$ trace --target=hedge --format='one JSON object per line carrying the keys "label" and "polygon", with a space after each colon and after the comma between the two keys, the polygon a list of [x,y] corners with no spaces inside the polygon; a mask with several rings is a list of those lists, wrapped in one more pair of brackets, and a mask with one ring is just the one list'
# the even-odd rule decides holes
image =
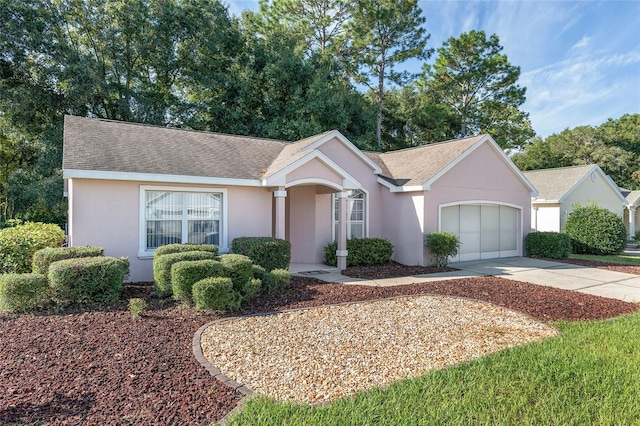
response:
{"label": "hedge", "polygon": [[129,272],[129,261],[123,258],[103,257],[90,257],[88,258],[77,258],[61,260],[53,263],[49,268],[48,277],[53,299],[57,303],[63,305],[72,303],[89,304],[111,302],[118,299],[122,290],[122,285]]}
{"label": "hedge", "polygon": [[155,254],[153,261],[153,268],[154,284],[156,292],[162,297],[172,296],[171,270],[173,264],[184,261],[191,261],[217,258],[216,253],[209,251],[192,251],[188,250],[159,255]]}
{"label": "hedge", "polygon": [[[384,264],[389,262],[393,253],[393,246],[388,240],[380,238],[365,238],[361,239],[351,239],[347,240],[347,248],[348,252],[347,259],[347,266],[356,266]],[[337,266],[337,258],[336,254],[337,246],[337,242],[333,242],[324,248],[325,254],[324,263],[327,265]]]}
{"label": "hedge", "polygon": [[47,274],[50,264],[57,261],[71,258],[94,257],[102,256],[104,251],[102,247],[85,246],[81,247],[68,247],[46,248],[39,250],[33,254],[32,269],[34,273],[43,274]]}
{"label": "hedge", "polygon": [[270,237],[239,237],[232,240],[232,249],[233,253],[245,255],[251,259],[254,264],[259,265],[269,271],[276,269],[288,269],[290,265],[291,255],[291,245],[289,241]]}
{"label": "hedge", "polygon": [[209,259],[204,260],[186,261],[181,261],[173,264],[171,268],[171,281],[173,296],[174,299],[189,303],[193,303],[192,294],[192,288],[195,283],[203,279],[211,277],[226,277],[226,269],[220,261]]}
{"label": "hedge", "polygon": [[0,274],[0,311],[4,311],[10,313],[14,313],[37,309],[45,306],[51,302],[51,296],[49,290],[49,283],[46,275],[29,273],[31,274]]}
{"label": "hedge", "polygon": [[0,273],[26,273],[31,272],[32,258],[35,252],[46,247],[60,247],[64,241],[65,237],[64,231],[58,225],[28,222],[23,225],[3,229],[0,233]]}
{"label": "hedge", "polygon": [[568,257],[571,251],[571,240],[568,234],[564,233],[550,232],[530,232],[525,238],[525,249],[528,257],[533,257],[559,259],[564,259]]}
{"label": "hedge", "polygon": [[253,276],[256,278],[261,280],[262,284],[262,293],[273,295],[282,294],[286,288],[290,285],[291,275],[288,270],[280,269],[275,269],[270,272],[258,265],[254,265],[253,270]]}
{"label": "hedge", "polygon": [[222,311],[237,311],[241,303],[241,296],[233,290],[233,283],[230,278],[218,277],[206,278],[193,284],[193,299],[196,309],[206,309]]}
{"label": "hedge", "polygon": [[623,251],[626,246],[627,238],[627,234],[622,217],[594,203],[583,207],[578,204],[574,206],[574,210],[568,215],[564,230],[569,235],[571,239],[572,248],[575,253],[584,253],[600,255],[614,254]]}
{"label": "hedge", "polygon": [[214,245],[210,244],[169,244],[158,247],[154,253],[154,258],[168,254],[178,253],[192,251],[198,251],[211,252],[217,255],[218,251],[218,247]]}

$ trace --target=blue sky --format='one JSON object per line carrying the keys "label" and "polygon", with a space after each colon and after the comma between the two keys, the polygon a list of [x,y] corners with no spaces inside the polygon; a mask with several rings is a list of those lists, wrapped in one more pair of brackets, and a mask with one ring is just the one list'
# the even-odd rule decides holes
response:
{"label": "blue sky", "polygon": [[[519,85],[527,88],[527,101],[521,108],[529,114],[534,128],[539,136],[546,137],[553,133],[583,125],[598,125],[610,118],[618,118],[627,113],[640,113],[640,0],[614,1],[511,1],[464,1],[451,0],[447,1],[419,1],[420,6],[426,19],[426,29],[431,35],[429,47],[438,49],[449,38],[474,29],[497,34],[511,64],[522,67]],[[246,9],[258,10],[258,0],[227,0],[230,12],[235,15]],[[404,65],[410,71],[419,72],[422,64],[412,60]]]}

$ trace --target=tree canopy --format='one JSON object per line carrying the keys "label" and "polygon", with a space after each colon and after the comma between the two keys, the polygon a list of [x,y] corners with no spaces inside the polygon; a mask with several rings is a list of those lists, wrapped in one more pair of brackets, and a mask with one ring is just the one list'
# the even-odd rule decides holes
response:
{"label": "tree canopy", "polygon": [[[533,135],[527,115],[521,108],[526,90],[518,85],[519,68],[509,63],[497,37],[474,31],[444,42],[432,67],[427,67],[419,80],[398,68],[407,59],[427,60],[433,50],[417,0],[367,2],[363,0],[261,0],[259,12],[232,16],[221,0],[3,0],[0,9],[0,224],[11,218],[64,223],[66,212],[61,172],[63,116],[69,114],[294,141],[335,128],[362,149],[389,150],[435,142],[473,133],[488,132],[504,147],[527,146],[515,159],[525,166],[552,166],[569,162],[562,150],[575,148],[577,136],[584,146],[594,141],[578,161],[596,161],[625,184],[640,183],[638,143],[637,115],[606,122],[594,136],[589,129],[546,141],[524,142]],[[454,85],[466,85],[464,90],[453,91]],[[629,176],[636,169],[635,182]]]}

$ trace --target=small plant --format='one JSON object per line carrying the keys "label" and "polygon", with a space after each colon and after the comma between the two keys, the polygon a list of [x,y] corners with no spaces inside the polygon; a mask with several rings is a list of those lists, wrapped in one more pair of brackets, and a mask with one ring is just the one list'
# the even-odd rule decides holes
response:
{"label": "small plant", "polygon": [[128,304],[128,308],[129,310],[135,318],[139,318],[143,316],[144,311],[148,305],[146,300],[142,298],[130,298]]}
{"label": "small plant", "polygon": [[449,257],[457,255],[460,246],[460,242],[457,235],[446,232],[440,231],[425,235],[424,242],[431,256],[432,261],[432,265],[439,268],[443,268],[447,266]]}

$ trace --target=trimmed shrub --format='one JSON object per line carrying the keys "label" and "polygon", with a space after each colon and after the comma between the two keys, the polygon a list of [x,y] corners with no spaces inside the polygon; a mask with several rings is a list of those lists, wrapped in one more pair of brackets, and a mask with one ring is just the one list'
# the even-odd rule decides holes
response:
{"label": "trimmed shrub", "polygon": [[146,300],[142,298],[130,298],[128,304],[128,309],[132,314],[136,318],[140,318],[143,314],[148,305]]}
{"label": "trimmed shrub", "polygon": [[548,232],[530,232],[525,238],[525,249],[528,257],[532,257],[558,259],[564,259],[568,257],[571,251],[571,238],[566,233]]}
{"label": "trimmed shrub", "polygon": [[254,264],[259,265],[269,271],[276,269],[288,269],[290,265],[291,255],[291,245],[289,241],[270,237],[242,237],[236,238],[232,241],[232,251],[237,254],[241,254],[250,258]]}
{"label": "trimmed shrub", "polygon": [[173,296],[174,299],[189,303],[193,303],[192,294],[192,287],[196,282],[206,278],[220,276],[225,277],[227,273],[225,268],[221,262],[213,259],[204,259],[206,260],[185,261],[181,261],[173,264],[171,268],[171,281]]}
{"label": "trimmed shrub", "polygon": [[233,283],[230,278],[218,277],[207,278],[197,282],[193,286],[193,299],[197,309],[207,309],[221,311],[237,311],[241,303],[241,296],[233,290]]}
{"label": "trimmed shrub", "polygon": [[[347,259],[347,266],[362,266],[384,264],[389,262],[393,253],[393,246],[388,240],[381,238],[365,238],[361,239],[351,239],[347,240],[347,248],[348,252]],[[324,248],[325,254],[324,263],[327,265],[337,266],[337,258],[336,254],[337,246],[337,242],[333,242]]]}
{"label": "trimmed shrub", "polygon": [[250,301],[255,299],[261,292],[262,283],[260,279],[255,278],[251,278],[245,285],[242,292],[242,301]]}
{"label": "trimmed shrub", "polygon": [[102,247],[85,246],[83,247],[68,247],[46,248],[39,250],[33,254],[32,269],[34,273],[43,274],[47,274],[50,264],[56,261],[73,258],[94,257],[102,256],[104,251]]}
{"label": "trimmed shrub", "polygon": [[167,297],[172,295],[171,272],[172,265],[178,262],[187,261],[192,261],[210,259],[217,259],[216,253],[209,251],[180,251],[159,255],[161,256],[154,256],[153,263],[154,286],[157,293],[162,297]]}
{"label": "trimmed shrub", "polygon": [[60,247],[64,241],[65,237],[64,231],[58,225],[28,222],[23,225],[3,229],[0,233],[0,272],[5,273],[26,273],[31,272],[32,258],[35,252],[46,247]]}
{"label": "trimmed shrub", "polygon": [[449,257],[457,255],[460,246],[460,242],[458,236],[452,233],[441,231],[435,232],[425,235],[424,239],[424,243],[430,254],[432,261],[432,266],[442,268],[447,266]]}
{"label": "trimmed shrub", "polygon": [[38,274],[2,274],[0,277],[0,311],[4,311],[10,313],[14,313],[37,309],[45,306],[51,302],[51,298],[49,290],[49,284],[46,275]]}
{"label": "trimmed shrub", "polygon": [[49,269],[48,277],[53,299],[57,303],[63,305],[73,303],[88,304],[112,302],[118,299],[122,290],[122,285],[129,272],[129,264],[128,259],[108,257],[88,257],[62,260],[52,263]]}
{"label": "trimmed shrub", "polygon": [[568,215],[565,227],[564,232],[570,236],[572,248],[575,253],[584,253],[600,255],[614,254],[623,251],[626,246],[627,234],[622,217],[594,203],[583,207],[578,204],[574,206],[574,210]]}
{"label": "trimmed shrub", "polygon": [[158,247],[154,253],[154,258],[168,254],[179,253],[193,251],[198,251],[211,252],[217,255],[218,251],[218,247],[214,245],[210,244],[169,244]]}
{"label": "trimmed shrub", "polygon": [[262,284],[262,294],[282,294],[289,285],[291,280],[291,273],[287,270],[281,269],[277,269],[267,272],[265,269],[258,265],[254,265],[253,272],[254,277],[261,280]]}
{"label": "trimmed shrub", "polygon": [[234,290],[238,292],[243,296],[245,287],[249,280],[253,279],[253,265],[251,261],[247,256],[236,254],[227,254],[220,256],[220,260],[227,270],[227,276],[231,278]]}

